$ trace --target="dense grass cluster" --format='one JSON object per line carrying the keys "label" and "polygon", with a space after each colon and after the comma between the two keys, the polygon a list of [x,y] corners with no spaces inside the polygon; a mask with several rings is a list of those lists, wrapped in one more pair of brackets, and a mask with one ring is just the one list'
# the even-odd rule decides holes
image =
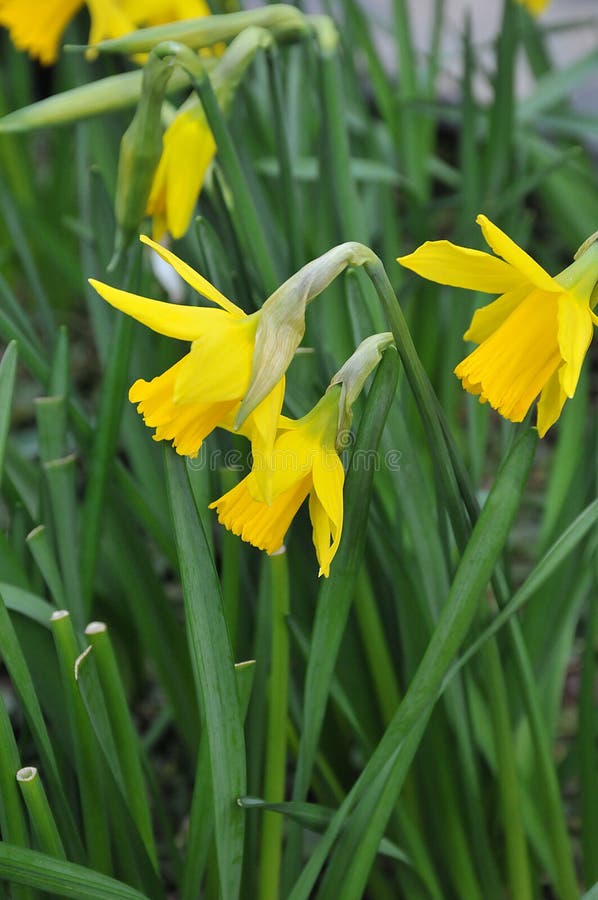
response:
{"label": "dense grass cluster", "polygon": [[[345,530],[328,578],[319,578],[306,507],[293,520],[284,551],[269,557],[219,526],[208,504],[235,485],[251,466],[244,437],[218,428],[193,460],[156,441],[126,398],[131,382],[161,373],[187,350],[111,309],[86,282],[89,276],[147,297],[202,303],[182,282],[172,283],[137,239],[113,259],[119,146],[139,97],[138,57],[107,45],[96,59],[66,51],[48,70],[0,38],[0,172],[0,518],[0,896],[31,900],[43,892],[73,898],[205,898],[428,900],[576,900],[598,882],[598,793],[596,689],[598,503],[596,458],[598,429],[592,352],[558,423],[538,442],[533,414],[513,425],[463,391],[452,371],[468,350],[461,339],[475,309],[489,298],[422,280],[395,261],[429,239],[486,249],[474,218],[484,212],[553,275],[564,269],[598,222],[594,116],[576,111],[570,96],[598,62],[596,49],[566,69],[553,67],[549,28],[518,2],[504,0],[501,27],[491,47],[476,44],[468,20],[448,22],[444,0],[436,0],[429,47],[415,52],[407,0],[388,0],[396,63],[390,72],[379,56],[379,24],[357,0],[343,0],[288,32],[267,24],[277,7],[257,12],[270,37],[251,57],[228,104],[208,86],[195,84],[218,146],[190,228],[172,249],[249,314],[300,267],[346,240],[372,247],[385,268],[349,267],[307,309],[305,338],[288,371],[284,413],[297,418],[310,411],[357,344],[374,332],[391,332],[394,340],[353,410],[353,430],[343,434]],[[456,61],[443,58],[442,34],[457,27],[460,33],[456,102],[449,104],[437,86]],[[166,124],[193,87],[181,76],[161,109]],[[66,43],[85,44],[89,24],[84,11],[68,26]],[[531,89],[522,99],[515,94],[515,72],[522,64],[532,73]],[[213,14],[236,13],[236,4],[213,1]]]}

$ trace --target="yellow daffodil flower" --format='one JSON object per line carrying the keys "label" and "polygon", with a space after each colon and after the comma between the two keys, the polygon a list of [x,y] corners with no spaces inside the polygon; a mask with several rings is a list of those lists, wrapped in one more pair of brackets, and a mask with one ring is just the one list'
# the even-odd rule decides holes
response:
{"label": "yellow daffodil flower", "polygon": [[549,0],[518,0],[518,2],[526,7],[531,14],[538,15],[543,12],[546,7],[548,6]]}
{"label": "yellow daffodil flower", "polygon": [[56,60],[62,36],[67,25],[83,6],[87,6],[91,20],[89,43],[96,43],[104,39],[118,37],[142,27],[161,24],[165,22],[206,16],[210,11],[206,0],[134,0],[84,0],[48,0],[0,0],[0,24],[8,29],[15,45],[48,66]]}
{"label": "yellow daffodil flower", "polygon": [[199,103],[190,108],[182,111],[174,119],[164,134],[161,158],[154,177],[147,206],[147,214],[153,216],[153,236],[158,242],[168,230],[175,239],[180,237],[187,231],[208,168],[216,152],[216,145]]}
{"label": "yellow daffodil flower", "polygon": [[[144,298],[90,279],[90,284],[110,304],[158,333],[181,340],[191,340],[191,349],[179,362],[149,382],[139,379],[130,388],[129,397],[148,426],[155,429],[154,440],[170,440],[179,454],[195,457],[205,437],[218,425],[232,428],[241,401],[248,389],[251,380],[255,338],[262,311],[248,315],[184,262],[145,236],[140,239],[156,251],[199,294],[217,305],[219,309],[181,305]],[[284,376],[252,411],[244,422],[243,433],[250,437],[257,453],[267,454],[273,443],[284,396]]]}
{"label": "yellow daffodil flower", "polygon": [[541,438],[559,417],[566,398],[574,395],[582,364],[593,335],[593,327],[598,321],[591,308],[591,294],[598,280],[598,245],[593,244],[559,275],[552,277],[484,215],[476,217],[488,244],[497,255],[457,246],[447,241],[426,242],[413,253],[397,260],[404,266],[433,281],[452,286],[501,295],[497,300],[476,311],[464,338],[480,345],[456,367],[455,372],[465,389],[489,404],[506,418],[515,422],[521,422],[539,395],[537,427]]}
{"label": "yellow daffodil flower", "polygon": [[[320,568],[318,574],[328,576],[332,560],[338,548],[342,531],[344,470],[336,448],[341,387],[333,386],[307,415],[296,421],[282,416],[272,453],[260,461],[254,455],[254,470],[231,490],[209,506],[216,509],[219,522],[232,532],[259,549],[272,553],[280,548],[292,520],[308,495],[314,545]],[[273,499],[270,504],[264,502],[260,479],[264,465],[268,470],[267,474]]]}

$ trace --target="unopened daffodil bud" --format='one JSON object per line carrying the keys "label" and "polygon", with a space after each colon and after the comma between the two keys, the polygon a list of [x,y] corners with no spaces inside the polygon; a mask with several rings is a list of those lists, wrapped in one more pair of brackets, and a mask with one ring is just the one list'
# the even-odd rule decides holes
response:
{"label": "unopened daffodil bud", "polygon": [[240,427],[247,417],[270,392],[289,366],[304,334],[306,306],[314,299],[343,271],[350,266],[360,266],[369,261],[375,261],[376,257],[370,249],[356,242],[347,242],[336,247],[306,265],[279,287],[266,301],[261,310],[257,327],[250,384],[236,417],[235,426]]}
{"label": "unopened daffodil bud", "polygon": [[339,406],[338,434],[342,434],[350,429],[352,420],[352,407],[363,389],[365,383],[380,362],[384,351],[395,343],[391,332],[385,332],[372,335],[362,341],[355,351],[331,380],[329,390],[336,385],[341,385],[341,396]]}
{"label": "unopened daffodil bud", "polygon": [[148,52],[161,43],[167,41],[175,41],[197,50],[223,42],[228,42],[251,25],[268,29],[277,41],[292,40],[306,33],[309,28],[308,20],[299,9],[287,4],[271,4],[259,8],[189,20],[169,23],[136,31],[135,33],[111,40],[102,41],[94,48],[101,53],[115,53],[132,54]]}
{"label": "unopened daffodil bud", "polygon": [[138,232],[139,225],[145,214],[147,202],[154,176],[162,151],[161,109],[168,80],[173,70],[173,61],[169,58],[163,59],[152,53],[144,68],[142,91],[135,114],[121,141],[119,159],[115,211],[118,229],[114,256],[111,265],[116,263],[123,251]]}

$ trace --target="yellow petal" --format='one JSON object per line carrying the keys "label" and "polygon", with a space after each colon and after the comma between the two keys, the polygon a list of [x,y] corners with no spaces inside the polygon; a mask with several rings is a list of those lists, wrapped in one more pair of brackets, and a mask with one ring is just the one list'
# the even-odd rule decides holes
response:
{"label": "yellow petal", "polygon": [[110,0],[86,0],[86,4],[89,10],[91,21],[89,39],[89,43],[93,45],[105,39],[119,37],[135,30],[135,23],[126,13],[121,4]]}
{"label": "yellow petal", "polygon": [[166,131],[163,140],[163,149],[159,165],[155,175],[147,207],[147,214],[158,218],[158,223],[154,223],[154,234],[159,234],[157,227],[161,218],[165,217],[168,229],[174,238],[180,238],[188,229],[207,170],[215,154],[216,145],[201,109],[194,107],[178,114]]}
{"label": "yellow petal", "polygon": [[198,293],[219,306],[235,317],[245,317],[244,311],[234,304],[204,278],[174,254],[145,235],[140,235],[140,240],[155,251],[161,258],[171,265],[180,276],[185,281]]}
{"label": "yellow petal", "polygon": [[199,340],[193,342],[187,365],[179,373],[175,388],[175,402],[198,402],[202,403],[226,400],[240,400],[246,392],[250,381],[256,324],[256,315],[238,319],[233,318],[220,311],[209,310],[220,317],[217,324]]}
{"label": "yellow petal", "polygon": [[506,263],[487,253],[455,245],[448,241],[426,242],[411,254],[398,258],[398,262],[405,267],[428,279],[442,284],[490,293],[503,293],[510,290],[520,284],[522,279],[521,274],[513,269]]}
{"label": "yellow petal", "polygon": [[560,381],[560,368],[549,379],[541,393],[537,409],[537,427],[540,437],[543,438],[547,431],[558,419],[560,415],[567,396],[562,388]]}
{"label": "yellow petal", "polygon": [[555,295],[533,290],[497,330],[456,367],[455,373],[462,381],[464,388],[479,396],[482,401],[487,401],[505,417],[513,421],[522,421],[535,399],[562,362],[557,339],[557,321],[558,299]]}
{"label": "yellow petal", "polygon": [[593,334],[593,323],[591,313],[586,302],[577,299],[569,293],[560,295],[558,307],[558,341],[562,358],[564,363],[560,370],[560,382],[563,390],[568,397],[572,397],[575,391],[584,359],[591,342]]}
{"label": "yellow petal", "polygon": [[327,452],[323,451],[314,461],[313,472],[314,487],[310,496],[310,513],[313,529],[313,540],[320,567],[320,574],[328,577],[330,564],[338,548],[342,532],[343,518],[343,497],[344,469],[336,452],[331,451]]}
{"label": "yellow petal", "polygon": [[21,0],[0,0],[0,25],[9,29],[11,39],[18,49],[26,51],[32,56],[40,59],[43,64],[48,65],[56,60],[62,35],[68,23],[83,5],[83,0]]}
{"label": "yellow petal", "polygon": [[488,338],[511,314],[530,291],[530,287],[527,282],[504,294],[496,300],[485,306],[475,311],[469,328],[463,336],[464,339],[479,344]]}
{"label": "yellow petal", "polygon": [[519,272],[521,276],[543,291],[560,293],[562,289],[554,279],[520,247],[500,229],[481,213],[476,219],[482,230],[485,239],[494,252]]}
{"label": "yellow petal", "polygon": [[140,379],[133,384],[129,392],[130,401],[137,404],[137,410],[143,417],[145,424],[156,429],[154,440],[170,440],[179,454],[195,457],[204,439],[221,421],[236,403],[227,402],[208,404],[175,404],[173,398],[177,375],[188,362],[189,354],[161,375],[148,382]]}
{"label": "yellow petal", "polygon": [[270,506],[257,500],[252,496],[251,483],[254,475],[250,474],[231,490],[217,500],[210,504],[210,508],[216,508],[219,522],[229,530],[254,546],[271,553],[279,549],[292,520],[309,492],[311,481],[309,476],[292,486],[290,490],[279,496]]}
{"label": "yellow petal", "polygon": [[113,306],[160,334],[177,339],[193,341],[205,334],[209,334],[220,326],[222,322],[230,318],[221,310],[182,305],[149,299],[106,285],[94,279],[89,279],[90,284],[102,298]]}
{"label": "yellow petal", "polygon": [[251,439],[252,448],[253,465],[262,494],[261,498],[267,502],[271,502],[273,495],[271,491],[271,482],[269,476],[271,465],[271,459],[285,391],[285,378],[283,377],[274,388],[254,410],[247,418],[239,430]]}

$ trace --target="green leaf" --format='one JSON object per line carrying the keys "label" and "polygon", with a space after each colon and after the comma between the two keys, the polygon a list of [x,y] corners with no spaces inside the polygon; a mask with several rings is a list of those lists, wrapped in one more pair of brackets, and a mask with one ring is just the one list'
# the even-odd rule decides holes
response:
{"label": "green leaf", "polygon": [[134,900],[147,900],[146,896],[126,884],[74,863],[62,861],[42,853],[17,847],[3,842],[0,845],[0,878],[10,882],[30,886],[44,892],[76,900]]}
{"label": "green leaf", "polygon": [[12,400],[15,382],[17,359],[17,345],[15,341],[11,341],[3,354],[0,364],[0,484],[2,475],[6,442],[11,420]]}
{"label": "green leaf", "polygon": [[183,460],[168,448],[165,452],[166,474],[184,596],[187,633],[196,687],[208,740],[213,795],[215,838],[221,892],[224,900],[235,900],[240,892],[244,834],[244,816],[235,801],[245,793],[245,751],[243,730],[232,655],[225,622],[220,586],[201,520],[196,509]]}

